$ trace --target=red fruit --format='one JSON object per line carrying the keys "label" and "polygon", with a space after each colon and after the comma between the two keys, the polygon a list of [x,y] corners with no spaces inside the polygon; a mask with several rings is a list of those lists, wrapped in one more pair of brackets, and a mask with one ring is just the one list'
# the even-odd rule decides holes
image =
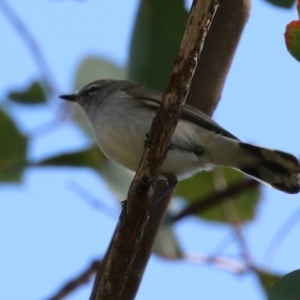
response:
{"label": "red fruit", "polygon": [[[300,62],[300,21],[291,21],[286,27],[286,31],[284,35],[287,48],[291,55]],[[297,9],[298,7],[298,13],[300,9],[300,0],[298,0]]]}

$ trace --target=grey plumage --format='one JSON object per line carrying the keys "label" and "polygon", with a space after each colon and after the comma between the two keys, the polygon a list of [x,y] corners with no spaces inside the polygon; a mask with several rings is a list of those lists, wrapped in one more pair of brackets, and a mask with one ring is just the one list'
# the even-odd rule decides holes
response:
{"label": "grey plumage", "polygon": [[[179,180],[189,177],[196,172],[202,169],[208,169],[215,166],[228,166],[239,170],[255,178],[260,181],[268,184],[279,190],[289,193],[298,193],[300,189],[299,184],[299,160],[294,156],[284,152],[258,147],[244,143],[220,126],[206,115],[193,107],[185,104],[182,108],[181,116],[172,138],[169,151],[162,167],[162,175],[175,175]],[[82,108],[92,127],[98,144],[102,151],[111,159],[129,169],[135,171],[140,161],[144,148],[146,133],[150,131],[152,120],[162,98],[162,94],[156,91],[148,89],[136,83],[128,81],[98,80],[84,87],[73,95],[64,95],[60,98],[76,102]]]}

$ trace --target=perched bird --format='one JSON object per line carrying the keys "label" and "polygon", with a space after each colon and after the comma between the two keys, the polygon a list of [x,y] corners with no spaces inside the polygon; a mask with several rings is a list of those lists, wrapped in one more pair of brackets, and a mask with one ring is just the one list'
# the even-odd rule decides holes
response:
{"label": "perched bird", "polygon": [[[249,175],[259,181],[268,184],[277,189],[291,194],[300,192],[299,177],[300,167],[298,159],[293,155],[281,151],[264,148],[244,143],[220,126],[205,114],[189,105],[185,104],[182,108],[180,119],[171,140],[170,147],[162,167],[162,173],[165,177],[174,176],[179,180],[190,177],[196,172],[216,166],[227,166],[238,170]],[[134,82],[113,80],[106,79],[93,82],[87,85],[72,95],[62,95],[60,98],[77,103],[82,109],[92,126],[96,140],[101,150],[110,159],[131,170],[136,171],[143,153],[146,135],[150,130],[153,118],[162,98],[162,93],[147,88]]]}

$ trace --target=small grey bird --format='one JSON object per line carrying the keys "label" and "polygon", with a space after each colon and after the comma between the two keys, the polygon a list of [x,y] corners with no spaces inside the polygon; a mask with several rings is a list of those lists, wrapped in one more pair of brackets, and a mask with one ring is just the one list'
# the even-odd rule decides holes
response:
{"label": "small grey bird", "polygon": [[[224,129],[202,112],[186,104],[182,108],[180,119],[173,135],[168,153],[162,167],[162,175],[168,178],[174,176],[180,180],[192,176],[195,172],[217,166],[227,166],[238,170],[249,175],[259,181],[268,184],[277,189],[289,193],[298,193],[300,189],[299,182],[299,176],[300,168],[298,159],[293,155],[283,152],[259,147],[244,143]],[[77,103],[82,109],[89,121],[93,129],[95,137],[100,148],[107,157],[132,171],[136,171],[144,150],[146,135],[150,130],[153,118],[162,98],[162,93],[149,89],[131,81],[99,80],[85,86],[74,94],[60,96],[60,98]]]}

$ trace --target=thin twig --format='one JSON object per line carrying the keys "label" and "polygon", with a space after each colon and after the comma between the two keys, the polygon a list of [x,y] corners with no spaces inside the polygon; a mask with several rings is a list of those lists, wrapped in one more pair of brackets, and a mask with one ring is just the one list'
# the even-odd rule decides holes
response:
{"label": "thin twig", "polygon": [[42,51],[37,42],[30,31],[22,21],[13,9],[5,0],[0,0],[0,7],[4,14],[14,27],[24,41],[27,45],[32,55],[32,56],[40,70],[47,90],[51,94],[56,94],[58,91],[57,84],[56,86],[54,78],[51,74],[50,67],[49,67]]}
{"label": "thin twig", "polygon": [[189,262],[200,264],[208,264],[213,265],[213,266],[224,270],[227,271],[238,274],[242,274],[246,272],[247,271],[247,267],[242,263],[238,261],[222,256],[208,256],[204,254],[200,254],[199,253],[195,254],[186,254],[184,255],[184,259]]}
{"label": "thin twig", "polygon": [[250,252],[246,241],[243,234],[240,222],[239,222],[237,218],[235,221],[232,221],[232,225],[234,230],[235,235],[240,246],[243,259],[249,269],[255,268],[254,264],[252,260]]}
{"label": "thin twig", "polygon": [[[232,225],[233,231],[241,249],[241,254],[244,261],[247,267],[251,269],[254,265],[252,262],[251,256],[246,242],[244,238],[241,226],[240,218],[238,214],[237,210],[236,210],[231,197],[227,198],[231,201],[223,202],[222,202],[221,206],[223,210],[225,217]],[[222,169],[215,169],[214,175],[216,180],[215,183],[217,189],[223,189],[227,188],[227,185],[224,174]]]}
{"label": "thin twig", "polygon": [[95,209],[100,211],[111,217],[115,220],[117,216],[117,210],[112,208],[111,206],[107,205],[96,197],[95,197],[90,193],[84,187],[73,181],[69,183],[69,188],[70,186],[71,190],[78,194],[86,203]]}
{"label": "thin twig", "polygon": [[67,297],[79,287],[84,284],[88,283],[91,279],[91,277],[95,274],[98,267],[101,262],[102,261],[96,260],[91,263],[83,272],[73,279],[67,282],[59,291],[49,298],[49,300],[61,300]]}
{"label": "thin twig", "polygon": [[271,261],[273,260],[277,250],[278,250],[279,246],[286,237],[288,233],[300,220],[300,208],[298,208],[281,226],[280,228],[275,235],[267,248],[263,264],[266,269],[270,267]]}
{"label": "thin twig", "polygon": [[231,243],[235,241],[235,237],[230,233],[231,234],[227,234],[210,252],[210,256],[215,257],[213,256],[219,255],[225,251],[225,250]]}
{"label": "thin twig", "polygon": [[250,189],[258,186],[260,184],[256,180],[252,179],[248,179],[241,182],[236,183],[231,185],[224,190],[218,191],[211,194],[204,198],[200,199],[194,203],[188,206],[172,218],[173,222],[177,222],[187,216],[202,212],[214,206],[219,203],[226,201],[242,192],[244,192]]}
{"label": "thin twig", "polygon": [[59,120],[60,119],[55,118],[55,119],[49,121],[38,126],[30,131],[31,132],[26,133],[26,137],[30,139],[32,139],[40,137],[42,134],[43,136],[47,133],[49,133],[57,129],[61,124]]}

